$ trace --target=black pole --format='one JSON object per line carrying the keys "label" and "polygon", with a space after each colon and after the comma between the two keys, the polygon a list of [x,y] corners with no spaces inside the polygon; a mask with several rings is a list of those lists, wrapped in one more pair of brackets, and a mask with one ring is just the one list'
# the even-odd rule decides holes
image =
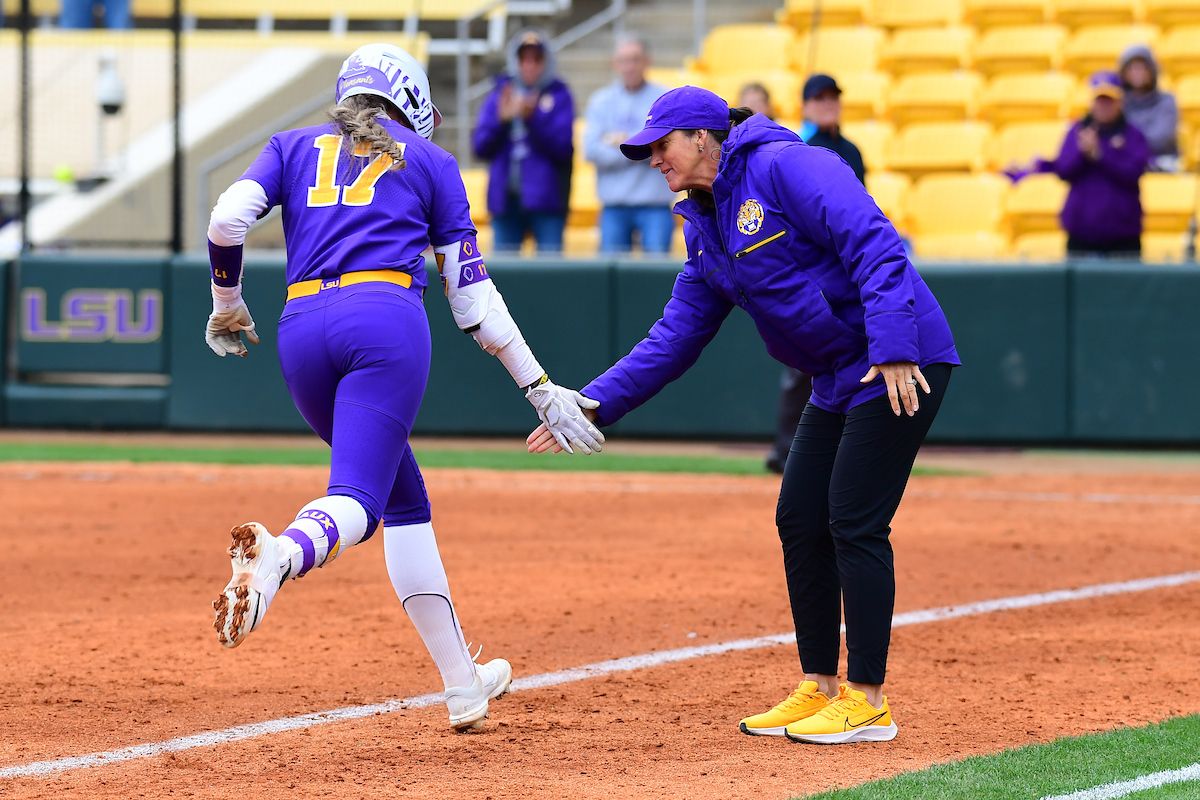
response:
{"label": "black pole", "polygon": [[[171,188],[171,252],[178,255],[183,249],[183,155],[181,126],[182,92],[182,64],[181,41],[182,17],[182,0],[174,0],[172,16],[173,78],[173,154]],[[21,0],[26,4],[30,0]]]}
{"label": "black pole", "polygon": [[29,220],[32,203],[30,188],[30,145],[31,139],[30,124],[30,47],[29,38],[32,18],[31,9],[31,0],[21,0],[20,9],[20,88],[19,92],[20,180],[18,200],[18,211],[21,230],[21,253],[28,252],[31,248],[29,228]]}

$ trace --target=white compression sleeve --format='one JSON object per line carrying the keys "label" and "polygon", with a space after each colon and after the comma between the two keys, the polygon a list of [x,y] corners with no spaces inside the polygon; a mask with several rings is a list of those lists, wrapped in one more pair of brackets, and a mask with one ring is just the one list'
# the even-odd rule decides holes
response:
{"label": "white compression sleeve", "polygon": [[532,384],[542,377],[544,370],[533,354],[490,276],[476,245],[473,236],[458,242],[433,248],[454,321],[459,328],[473,336],[482,349],[498,358],[508,371],[517,385],[523,388]]}
{"label": "white compression sleeve", "polygon": [[261,185],[252,180],[239,180],[232,184],[219,198],[211,213],[208,234],[209,240],[218,246],[229,247],[244,244],[245,238],[249,229],[267,207],[267,195]]}
{"label": "white compression sleeve", "polygon": [[447,577],[442,563],[431,522],[410,525],[384,526],[384,543],[386,566],[394,589],[439,670],[446,688],[470,686],[474,679],[475,667],[463,637],[451,600]]}

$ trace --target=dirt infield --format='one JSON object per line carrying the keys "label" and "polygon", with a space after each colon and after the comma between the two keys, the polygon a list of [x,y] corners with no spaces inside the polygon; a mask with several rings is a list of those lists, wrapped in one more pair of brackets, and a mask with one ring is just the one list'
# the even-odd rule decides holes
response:
{"label": "dirt infield", "polygon": [[[1200,711],[1194,687],[1199,659],[1200,583],[1186,586],[898,628],[894,637],[888,688],[901,736],[892,744],[823,749],[740,735],[735,722],[778,701],[798,680],[795,650],[788,646],[724,654],[513,694],[497,703],[484,734],[454,736],[439,705],[36,778],[0,779],[0,796],[178,797],[478,797],[482,798],[789,797],[1036,741]],[[0,466],[0,496],[9,515],[0,627],[0,767],[100,751],[287,716],[432,692],[439,682],[388,583],[379,541],[372,541],[282,591],[263,628],[235,652],[216,645],[208,604],[227,578],[226,532],[231,524],[257,518],[276,529],[323,487],[324,471],[311,468],[12,464]],[[485,645],[484,657],[503,655],[525,676],[618,657],[788,631],[790,622],[772,518],[777,479],[673,475],[582,475],[442,470],[427,475],[442,550],[467,636]],[[991,476],[915,478],[895,525],[899,611],[1200,569],[1200,463],[1174,464],[1162,470],[1118,466],[1081,477],[1060,461],[1006,466]]]}

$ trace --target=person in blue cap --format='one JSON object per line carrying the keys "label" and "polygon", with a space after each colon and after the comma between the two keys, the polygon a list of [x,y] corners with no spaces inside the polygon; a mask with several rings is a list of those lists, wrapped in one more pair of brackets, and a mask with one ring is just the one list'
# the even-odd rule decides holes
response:
{"label": "person in blue cap", "polygon": [[[674,210],[683,217],[687,259],[661,317],[631,352],[581,390],[599,405],[590,413],[599,425],[613,424],[689,369],[735,307],[751,316],[771,356],[812,376],[813,393],[799,423],[784,472],[776,517],[803,675],[799,686],[771,711],[742,719],[740,729],[747,734],[785,736],[799,741],[833,743],[891,740],[897,731],[883,690],[895,591],[890,528],[918,450],[942,402],[954,366],[960,363],[946,318],[930,290],[909,261],[897,232],[843,160],[826,149],[805,145],[795,133],[747,109],[731,109],[715,94],[693,86],[668,91],[652,107],[644,128],[620,146],[628,159],[650,161],[673,191],[689,192]],[[849,657],[846,683],[839,682],[840,621],[844,603]],[[558,449],[544,425],[531,432],[527,443],[533,453]]]}
{"label": "person in blue cap", "polygon": [[818,72],[807,79],[802,90],[803,112],[804,121],[798,133],[807,144],[823,147],[837,153],[851,167],[859,181],[865,183],[866,167],[861,153],[855,144],[841,133],[841,98],[842,90],[832,76]]}

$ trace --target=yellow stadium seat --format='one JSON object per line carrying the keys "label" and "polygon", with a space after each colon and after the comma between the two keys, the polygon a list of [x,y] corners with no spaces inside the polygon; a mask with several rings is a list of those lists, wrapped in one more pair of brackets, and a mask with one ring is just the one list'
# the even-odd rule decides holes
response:
{"label": "yellow stadium seat", "polygon": [[990,165],[997,170],[1002,170],[1010,166],[1024,166],[1036,158],[1053,159],[1058,152],[1068,126],[1063,122],[1023,122],[1011,124],[996,132],[992,140]]}
{"label": "yellow stadium seat", "polygon": [[1129,25],[1143,20],[1144,12],[1141,0],[1055,0],[1055,18],[1058,23],[1073,28],[1100,25]]}
{"label": "yellow stadium seat", "polygon": [[1044,231],[1018,235],[1013,242],[1013,254],[1022,260],[1033,261],[1060,261],[1065,258],[1067,235],[1061,231]]}
{"label": "yellow stadium seat", "polygon": [[975,45],[973,53],[973,62],[977,70],[990,75],[1003,73],[1038,72],[1058,69],[1062,62],[1062,53],[1067,37],[1067,30],[1059,26],[1049,25],[1033,25],[995,28],[984,32]]}
{"label": "yellow stadium seat", "polygon": [[1052,13],[1050,0],[966,0],[965,9],[965,17],[967,22],[980,29],[990,28],[1000,26],[1038,25],[1049,20]]}
{"label": "yellow stadium seat", "polygon": [[578,258],[585,258],[594,257],[599,251],[600,237],[598,225],[580,226],[568,225],[564,230],[563,254],[569,257]]}
{"label": "yellow stadium seat", "polygon": [[962,21],[963,13],[963,0],[876,0],[875,13],[875,23],[888,28],[925,27],[955,25]]}
{"label": "yellow stadium seat", "polygon": [[[1200,73],[1200,25],[1188,25],[1171,29],[1162,38],[1158,49],[1155,54],[1160,61],[1164,70],[1168,73],[1176,76],[1192,73]],[[1198,0],[1198,8],[1200,8],[1200,0]]]}
{"label": "yellow stadium seat", "polygon": [[1117,25],[1082,28],[1068,38],[1063,50],[1063,68],[1085,77],[1098,70],[1115,70],[1119,54],[1131,44],[1144,44],[1153,48],[1157,44],[1158,32],[1156,27],[1149,25]]}
{"label": "yellow stadium seat", "polygon": [[1200,125],[1200,74],[1186,77],[1179,81],[1175,88],[1177,102],[1182,120],[1194,128]]}
{"label": "yellow stadium seat", "polygon": [[488,170],[483,168],[462,169],[462,176],[470,206],[472,219],[478,227],[487,223],[489,219],[487,204]]}
{"label": "yellow stadium seat", "polygon": [[897,79],[890,92],[888,98],[892,119],[898,124],[923,121],[968,119],[975,116],[982,89],[982,80],[978,73],[963,71],[907,75]]}
{"label": "yellow stadium seat", "polygon": [[1144,218],[1144,229],[1148,232],[1181,232],[1187,229],[1189,222],[1193,217],[1197,200],[1197,175],[1191,174],[1148,173],[1142,177],[1140,184]]}
{"label": "yellow stadium seat", "polygon": [[842,125],[842,131],[846,138],[858,147],[863,157],[868,173],[887,169],[887,153],[891,140],[895,134],[894,127],[886,121],[865,120],[854,122],[847,122]]}
{"label": "yellow stadium seat", "polygon": [[752,82],[761,83],[767,90],[777,118],[794,119],[799,117],[800,100],[802,85],[802,79],[797,73],[789,71],[766,71],[768,72],[726,73],[710,76],[703,85],[722,97],[731,106],[736,105],[742,88]]}
{"label": "yellow stadium seat", "polygon": [[995,125],[1021,121],[1040,121],[1065,118],[1073,107],[1078,83],[1073,74],[1046,72],[1002,75],[993,78],[984,89],[980,103],[980,116],[989,120]]}
{"label": "yellow stadium seat", "polygon": [[872,22],[874,0],[787,0],[783,9],[777,12],[777,21],[800,30],[810,29],[815,21],[820,26],[843,26],[864,24]]}
{"label": "yellow stadium seat", "polygon": [[886,73],[874,72],[853,72],[839,75],[836,78],[843,91],[841,98],[842,112],[842,120],[849,121],[873,119],[882,117],[886,114],[887,100],[891,85],[891,78]]}
{"label": "yellow stadium seat", "polygon": [[981,171],[985,168],[987,149],[991,133],[989,125],[980,122],[969,121],[965,122],[940,122],[912,124],[904,128],[893,138],[887,161],[890,169],[915,177],[936,172],[966,172]]}
{"label": "yellow stadium seat", "polygon": [[1177,263],[1184,260],[1188,243],[1186,232],[1166,233],[1157,233],[1151,232],[1143,234],[1141,238],[1142,248],[1142,258],[1143,262],[1162,263]]}
{"label": "yellow stadium seat", "polygon": [[595,227],[599,215],[600,203],[597,193],[595,167],[589,162],[575,164],[573,171],[569,203],[568,226]]}
{"label": "yellow stadium seat", "polygon": [[793,54],[793,67],[804,75],[819,72],[830,74],[837,78],[842,73],[854,71],[870,71],[876,69],[886,38],[885,32],[878,28],[866,26],[832,28],[822,27],[817,30],[799,35]]}
{"label": "yellow stadium seat", "polygon": [[913,182],[908,176],[898,173],[883,171],[876,171],[868,168],[866,179],[867,189],[879,207],[898,229],[906,230],[907,224],[905,217],[905,200]]}
{"label": "yellow stadium seat", "polygon": [[947,174],[927,176],[917,181],[906,197],[908,229],[912,236],[916,254],[923,258],[945,259],[962,258],[974,259],[995,258],[1007,255],[1008,241],[1005,214],[1005,197],[1008,190],[1008,180],[994,175]]}
{"label": "yellow stadium seat", "polygon": [[1067,195],[1069,186],[1053,174],[1034,174],[1023,179],[1010,189],[1007,200],[1007,211],[1013,232],[1019,235],[1034,233],[1056,232],[1060,230],[1059,215]]}
{"label": "yellow stadium seat", "polygon": [[796,43],[796,36],[792,29],[772,24],[736,24],[717,27],[710,32],[705,39],[700,58],[693,63],[684,66],[710,73],[718,73],[725,70],[784,70],[789,68]]}
{"label": "yellow stadium seat", "polygon": [[909,28],[897,30],[883,48],[881,60],[882,68],[896,76],[909,73],[954,70],[966,68],[970,63],[970,56],[975,35],[973,29],[960,26],[935,28]]}
{"label": "yellow stadium seat", "polygon": [[1183,25],[1200,25],[1200,0],[1145,0],[1145,16],[1147,20],[1165,28]]}

